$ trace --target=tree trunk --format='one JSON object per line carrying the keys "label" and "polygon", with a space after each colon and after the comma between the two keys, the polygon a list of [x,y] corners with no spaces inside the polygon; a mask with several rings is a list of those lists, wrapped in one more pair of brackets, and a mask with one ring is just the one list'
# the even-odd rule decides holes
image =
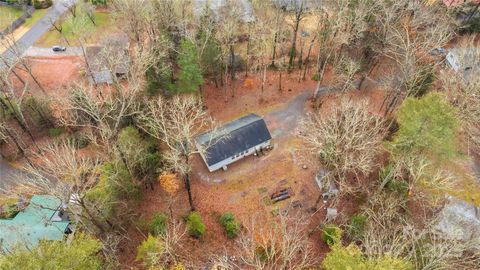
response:
{"label": "tree trunk", "polygon": [[[185,175],[185,186],[187,191],[190,208],[190,209],[192,212],[195,211],[195,207],[194,207],[192,194],[191,190],[190,179],[190,174],[187,172]],[[189,162],[189,158],[187,154],[185,160],[188,167]]]}
{"label": "tree trunk", "polygon": [[90,221],[99,229],[101,234],[104,234],[106,230],[105,229],[103,226],[91,212],[89,208],[88,208],[83,200],[83,199],[79,201],[79,205],[80,205],[87,215]]}
{"label": "tree trunk", "polygon": [[275,67],[276,53],[277,44],[278,40],[277,41],[278,37],[278,32],[276,32],[274,36],[273,49],[272,58],[271,67]]}
{"label": "tree trunk", "polygon": [[[40,150],[36,144],[33,136],[23,119],[20,119],[17,112],[17,108],[13,106],[13,105],[10,99],[6,96],[5,96],[11,108],[14,110],[13,115],[14,118],[19,125],[23,131],[27,133],[31,139],[33,143],[39,151],[41,151]],[[8,108],[8,105],[4,103],[4,100],[0,99],[0,103],[6,108]]]}
{"label": "tree trunk", "polygon": [[230,73],[231,81],[233,82],[235,78],[235,54],[233,45],[230,45],[230,65],[231,63],[230,69]]}
{"label": "tree trunk", "polygon": [[[314,37],[311,41],[307,54],[306,58],[304,62],[304,69],[303,73],[302,80],[304,80],[306,79],[306,75],[308,66],[310,59],[311,52],[315,41],[316,40],[316,36],[314,36]],[[320,52],[319,53],[320,55]]]}
{"label": "tree trunk", "polygon": [[301,68],[303,64],[303,53],[304,41],[302,37],[300,40],[300,53],[298,59],[298,64],[297,62],[298,68],[302,69]]}
{"label": "tree trunk", "polygon": [[17,140],[15,135],[10,132],[7,128],[5,128],[5,132],[6,132],[8,137],[10,137],[21,153],[22,155],[26,160],[29,165],[34,168],[35,167],[28,157],[26,156],[25,151],[21,146],[19,142]]}
{"label": "tree trunk", "polygon": [[262,82],[261,87],[261,95],[263,99],[263,97],[264,91],[266,79],[267,76],[266,75],[267,65],[264,65],[263,70]]}
{"label": "tree trunk", "polygon": [[292,44],[290,52],[288,70],[290,72],[292,70],[294,62],[296,55],[296,42],[299,26],[300,20],[301,22],[301,17],[303,13],[303,7],[301,7],[299,11],[297,11],[294,29]]}
{"label": "tree trunk", "polygon": [[281,91],[282,91],[282,72],[280,69],[279,76],[279,85],[278,90]]}

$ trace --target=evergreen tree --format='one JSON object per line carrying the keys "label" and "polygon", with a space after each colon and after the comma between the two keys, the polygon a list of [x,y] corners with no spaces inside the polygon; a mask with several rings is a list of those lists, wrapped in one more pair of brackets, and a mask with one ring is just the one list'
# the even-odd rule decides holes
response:
{"label": "evergreen tree", "polygon": [[455,135],[457,131],[458,123],[455,110],[446,100],[444,96],[438,93],[430,93],[419,99],[411,97],[407,99],[397,113],[397,121],[399,125],[399,129],[391,145],[391,148],[394,155],[406,155],[404,154],[425,155],[437,158],[451,157],[456,154]]}
{"label": "evergreen tree", "polygon": [[202,70],[199,64],[198,53],[196,46],[191,41],[187,40],[183,40],[180,47],[180,53],[178,59],[178,64],[180,68],[180,72],[178,78],[177,91],[182,92],[196,92],[203,83],[203,79]]}

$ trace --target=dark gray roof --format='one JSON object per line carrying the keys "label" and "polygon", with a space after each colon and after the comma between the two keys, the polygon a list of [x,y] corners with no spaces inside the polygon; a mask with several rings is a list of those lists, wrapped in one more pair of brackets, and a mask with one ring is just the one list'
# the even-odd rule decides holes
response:
{"label": "dark gray roof", "polygon": [[198,136],[196,140],[198,144],[202,145],[204,147],[208,147],[205,152],[204,155],[206,162],[209,166],[213,165],[221,161],[241,153],[272,138],[264,120],[256,114],[250,114],[228,123],[221,127],[220,130],[214,133],[210,132],[204,133]]}

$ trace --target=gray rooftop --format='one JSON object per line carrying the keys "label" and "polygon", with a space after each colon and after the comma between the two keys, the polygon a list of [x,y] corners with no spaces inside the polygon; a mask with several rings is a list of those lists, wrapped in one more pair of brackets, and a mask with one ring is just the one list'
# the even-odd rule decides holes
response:
{"label": "gray rooftop", "polygon": [[227,7],[228,4],[233,3],[237,4],[241,10],[240,19],[246,23],[254,21],[254,14],[252,6],[249,0],[236,0],[232,1],[224,0],[194,0],[194,10],[197,17],[200,17],[204,10],[207,6],[213,11],[216,16],[218,16],[218,12],[222,9]]}
{"label": "gray rooftop", "polygon": [[204,152],[206,163],[210,166],[228,158],[232,157],[242,152],[271,139],[270,133],[263,118],[255,114],[250,114],[223,125],[218,131],[203,133],[196,138],[197,143],[206,149]]}

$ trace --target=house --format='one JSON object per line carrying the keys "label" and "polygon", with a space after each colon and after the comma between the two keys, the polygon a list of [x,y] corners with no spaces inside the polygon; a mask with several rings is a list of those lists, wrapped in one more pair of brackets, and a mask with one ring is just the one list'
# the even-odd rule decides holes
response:
{"label": "house", "polygon": [[114,81],[114,76],[118,79],[128,73],[130,61],[129,52],[130,43],[127,35],[121,34],[112,34],[105,38],[102,45],[98,46],[90,46],[86,48],[86,56],[88,67],[88,78],[92,84],[112,84]]}
{"label": "house", "polygon": [[245,157],[253,154],[257,154],[265,149],[270,148],[272,138],[264,119],[255,114],[250,114],[223,125],[218,131],[212,131],[199,135],[196,139],[197,147],[210,172],[212,172],[221,168],[226,170],[228,165]]}
{"label": "house", "polygon": [[465,80],[468,80],[469,76],[473,73],[478,73],[480,70],[480,49],[476,48],[454,48],[450,49],[446,56],[446,61],[449,66],[456,72],[463,72]]}
{"label": "house", "polygon": [[301,8],[309,10],[310,9],[314,9],[320,7],[322,3],[318,0],[271,0],[273,5],[278,8],[288,11],[291,11],[301,7]]}
{"label": "house", "polygon": [[64,212],[61,201],[55,197],[47,195],[34,195],[26,208],[10,219],[0,219],[0,251],[7,252],[18,246],[29,248],[33,248],[37,246],[40,240],[63,240],[66,233],[70,233],[68,218]]}
{"label": "house", "polygon": [[[468,203],[448,195],[446,204],[439,214],[438,222],[435,226],[441,236],[462,241],[465,241],[471,239],[480,239],[480,208],[471,203]],[[480,248],[480,243],[477,243],[477,248]]]}
{"label": "house", "polygon": [[200,18],[204,11],[207,7],[212,10],[215,16],[218,16],[218,13],[223,9],[227,7],[227,4],[237,4],[241,12],[240,16],[240,20],[245,23],[253,22],[255,18],[251,2],[248,0],[236,0],[232,1],[224,0],[194,0],[194,9],[196,17]]}

